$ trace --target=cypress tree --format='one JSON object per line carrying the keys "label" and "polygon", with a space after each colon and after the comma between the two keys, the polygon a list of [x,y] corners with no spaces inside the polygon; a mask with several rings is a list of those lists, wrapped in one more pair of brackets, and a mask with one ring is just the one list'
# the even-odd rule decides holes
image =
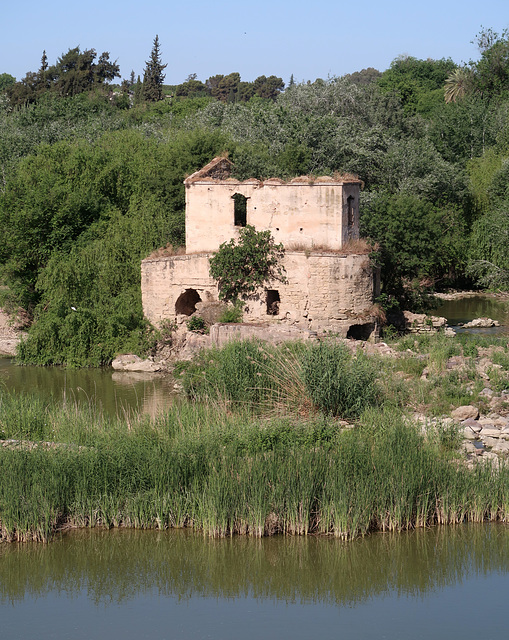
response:
{"label": "cypress tree", "polygon": [[162,87],[165,76],[163,72],[167,65],[162,63],[161,59],[158,35],[155,36],[151,53],[150,58],[146,63],[144,74],[143,87],[143,99],[149,102],[155,102],[162,99]]}

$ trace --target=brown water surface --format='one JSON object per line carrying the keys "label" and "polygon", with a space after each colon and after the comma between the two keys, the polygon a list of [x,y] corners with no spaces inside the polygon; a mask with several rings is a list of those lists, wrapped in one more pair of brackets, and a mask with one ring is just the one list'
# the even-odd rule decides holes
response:
{"label": "brown water surface", "polygon": [[476,318],[485,317],[491,318],[498,321],[502,326],[497,328],[479,329],[475,329],[463,330],[466,332],[486,334],[501,334],[505,335],[509,334],[509,302],[490,295],[479,294],[479,295],[470,296],[446,300],[441,300],[439,305],[433,309],[432,314],[439,316],[444,317],[448,320],[448,324],[458,330],[457,325],[466,323]]}
{"label": "brown water surface", "polygon": [[168,407],[175,397],[174,386],[174,379],[169,375],[128,372],[115,372],[112,368],[94,369],[69,369],[58,367],[17,366],[12,359],[0,358],[0,386],[12,391],[36,393],[45,399],[52,399],[58,402],[76,402],[83,405],[92,405],[109,416],[121,415],[138,411],[153,416]]}

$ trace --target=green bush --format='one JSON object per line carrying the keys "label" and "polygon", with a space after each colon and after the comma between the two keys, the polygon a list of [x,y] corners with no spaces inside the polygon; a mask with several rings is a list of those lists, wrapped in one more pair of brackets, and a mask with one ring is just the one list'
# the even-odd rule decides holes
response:
{"label": "green bush", "polygon": [[205,332],[207,327],[205,321],[202,317],[193,315],[186,323],[188,330],[194,332]]}
{"label": "green bush", "polygon": [[345,346],[337,344],[322,342],[310,348],[305,354],[303,361],[303,377],[307,389],[315,406],[327,414],[349,418],[358,417],[366,408],[377,405],[380,401],[380,391],[376,381],[376,370],[373,365],[373,361],[361,355],[353,357]]}
{"label": "green bush", "polygon": [[234,239],[221,244],[218,250],[210,260],[210,275],[217,281],[220,299],[233,302],[251,295],[266,282],[275,281],[286,282],[285,271],[282,261],[284,254],[284,248],[282,244],[276,244],[269,230],[263,231],[257,231],[251,224],[240,229],[238,242]]}
{"label": "green bush", "polygon": [[183,372],[182,381],[186,394],[190,397],[197,399],[225,399],[230,402],[239,403],[258,403],[266,398],[278,385],[277,377],[274,372],[270,361],[274,358],[274,349],[257,341],[235,341],[226,345],[221,349],[213,349],[201,352]]}
{"label": "green bush", "polygon": [[242,305],[238,303],[234,304],[228,305],[221,314],[218,319],[218,323],[238,323],[242,322],[243,316]]}

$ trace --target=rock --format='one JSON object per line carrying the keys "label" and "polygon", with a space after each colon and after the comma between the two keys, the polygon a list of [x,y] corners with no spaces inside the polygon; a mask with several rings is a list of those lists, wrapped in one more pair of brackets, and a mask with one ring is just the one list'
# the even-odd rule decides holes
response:
{"label": "rock", "polygon": [[483,317],[481,318],[476,318],[470,322],[463,324],[464,328],[485,328],[496,327],[501,326],[499,322],[490,318]]}
{"label": "rock", "polygon": [[477,408],[471,405],[465,405],[457,408],[451,412],[451,417],[459,421],[462,421],[467,419],[472,418],[476,420],[479,416],[479,412]]}
{"label": "rock", "polygon": [[0,307],[0,355],[7,356],[15,356],[17,347],[20,341],[27,334],[22,330],[28,326],[28,318],[26,314],[22,309],[18,309],[16,317],[12,317]]}
{"label": "rock", "polygon": [[490,399],[489,404],[490,408],[498,411],[502,409],[504,405],[505,400],[497,396],[495,396]]}
{"label": "rock", "polygon": [[419,333],[435,331],[446,329],[447,321],[444,317],[429,316],[425,314],[416,314],[409,311],[404,311],[403,313],[404,327],[407,331]]}
{"label": "rock", "polygon": [[187,332],[185,335],[185,341],[179,351],[178,356],[180,360],[190,360],[200,351],[205,348],[210,348],[212,345],[210,335],[199,334],[191,332]]}
{"label": "rock", "polygon": [[20,338],[14,338],[10,339],[4,338],[0,338],[0,356],[5,356],[14,357],[16,354],[16,350],[18,345],[20,341]]}
{"label": "rock", "polygon": [[500,440],[499,438],[491,437],[483,437],[482,441],[486,447],[491,448],[497,444]]}
{"label": "rock", "polygon": [[481,357],[479,361],[476,364],[476,371],[479,376],[486,380],[489,380],[489,376],[490,372],[494,369],[500,369],[501,366],[493,363],[489,358],[485,357]]}
{"label": "rock", "polygon": [[[112,375],[112,380],[116,383],[128,386],[141,382],[149,382],[154,380],[155,372],[130,371],[126,370],[118,371],[117,369]],[[158,375],[161,377],[165,375],[161,371]]]}
{"label": "rock", "polygon": [[465,439],[470,440],[474,440],[477,438],[477,434],[473,431],[471,427],[467,426],[465,426],[462,432]]}
{"label": "rock", "polygon": [[449,337],[454,337],[456,336],[456,332],[452,327],[448,327],[448,325],[444,330],[443,332],[444,336]]}
{"label": "rock", "polygon": [[493,390],[488,387],[485,387],[479,394],[479,395],[488,397],[492,397],[494,394]]}
{"label": "rock", "polygon": [[479,433],[480,437],[483,438],[488,437],[499,438],[501,434],[501,430],[497,428],[493,425],[485,425],[487,426],[483,426],[483,427]]}
{"label": "rock", "polygon": [[482,457],[484,463],[485,462],[490,462],[494,464],[498,464],[498,457],[496,453],[490,452],[485,452]]}
{"label": "rock", "polygon": [[125,371],[153,373],[161,371],[161,366],[148,359],[144,360],[138,356],[133,354],[123,354],[114,359],[112,363],[112,368],[116,371]]}
{"label": "rock", "polygon": [[504,440],[500,440],[493,446],[492,451],[496,453],[508,454],[509,452],[509,442],[508,442]]}
{"label": "rock", "polygon": [[461,423],[462,427],[467,428],[467,427],[471,429],[474,433],[478,433],[482,430],[482,426],[479,421],[478,421],[473,418],[468,418]]}
{"label": "rock", "polygon": [[462,443],[461,448],[466,454],[476,454],[477,450],[476,446],[471,442],[466,442]]}

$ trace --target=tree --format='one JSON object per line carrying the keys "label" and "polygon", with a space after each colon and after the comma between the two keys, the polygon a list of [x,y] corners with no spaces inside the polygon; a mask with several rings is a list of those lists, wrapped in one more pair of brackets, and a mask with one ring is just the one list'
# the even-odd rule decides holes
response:
{"label": "tree", "polygon": [[372,67],[369,67],[357,72],[350,74],[348,74],[344,77],[351,82],[363,86],[368,85],[377,81],[382,75],[380,71]]}
{"label": "tree", "polygon": [[211,95],[221,101],[230,103],[235,102],[239,90],[240,80],[240,73],[234,72],[226,76],[220,74],[211,77],[205,82],[210,91]]}
{"label": "tree", "polygon": [[0,74],[0,92],[4,91],[6,88],[12,85],[16,82],[15,78],[11,75],[7,73],[4,73]]}
{"label": "tree", "polygon": [[363,204],[361,219],[361,235],[380,245],[381,274],[385,293],[402,295],[404,283],[416,278],[434,281],[454,277],[466,259],[465,235],[465,226],[460,213],[455,207],[440,207],[422,198],[412,195],[396,194],[398,195],[379,194]]}
{"label": "tree", "polygon": [[458,67],[449,75],[445,82],[445,90],[444,94],[446,103],[455,102],[470,94],[473,88],[473,74],[472,69],[465,67]]}
{"label": "tree", "polygon": [[267,78],[266,76],[260,76],[254,80],[254,92],[258,97],[275,100],[279,94],[284,88],[284,84],[283,79],[272,75]]}
{"label": "tree", "polygon": [[256,292],[263,284],[273,281],[286,282],[285,269],[281,262],[284,256],[284,248],[282,244],[276,244],[269,230],[263,231],[258,231],[250,224],[240,230],[238,242],[234,239],[221,244],[218,250],[210,260],[210,275],[217,281],[220,299],[235,303],[238,299],[247,298]]}
{"label": "tree", "polygon": [[[425,100],[424,105],[419,104],[426,95],[438,90],[442,91],[445,82],[457,65],[450,59],[431,60],[433,59],[420,60],[410,56],[400,56],[393,61],[389,69],[385,71],[377,82],[383,91],[393,92],[398,95],[405,110],[409,114],[422,111],[429,111]],[[443,100],[441,92],[438,99]]]}
{"label": "tree", "polygon": [[46,73],[51,77],[52,89],[62,96],[73,96],[102,86],[116,77],[120,77],[119,68],[117,62],[110,62],[108,52],[103,52],[96,63],[94,62],[97,55],[95,49],[80,51],[80,47],[75,47],[59,58],[56,65],[49,68]]}
{"label": "tree", "polygon": [[96,64],[95,59],[97,55],[95,49],[81,51],[79,47],[74,47],[61,56],[55,65],[48,66],[46,53],[44,51],[41,61],[41,66],[37,72],[28,72],[22,80],[9,87],[8,93],[10,102],[13,106],[25,105],[36,102],[41,96],[49,91],[61,97],[70,97],[99,88],[115,78],[120,76],[118,63],[109,61],[109,52],[103,52]]}
{"label": "tree", "polygon": [[484,287],[496,288],[500,287],[506,290],[509,286],[509,200],[503,200],[497,209],[491,210],[476,221],[473,227],[470,244],[470,254],[471,258],[468,267],[469,273],[474,277],[478,284]]}
{"label": "tree", "polygon": [[164,70],[168,64],[162,64],[158,34],[154,40],[150,58],[146,63],[143,82],[143,99],[149,102],[156,102],[162,99],[162,88],[165,77]]}
{"label": "tree", "polygon": [[210,91],[204,83],[197,79],[197,74],[193,73],[188,76],[185,82],[177,86],[175,91],[175,95],[181,97],[194,97],[206,95],[209,95]]}

